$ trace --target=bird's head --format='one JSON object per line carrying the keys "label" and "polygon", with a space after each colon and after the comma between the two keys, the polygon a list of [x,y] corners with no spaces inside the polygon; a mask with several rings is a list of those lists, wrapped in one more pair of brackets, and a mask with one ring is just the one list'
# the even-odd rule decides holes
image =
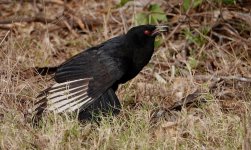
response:
{"label": "bird's head", "polygon": [[154,44],[155,37],[161,33],[161,32],[165,32],[168,31],[168,26],[160,25],[142,25],[131,28],[127,33],[126,36],[131,42],[133,42],[139,46],[142,46],[148,44]]}

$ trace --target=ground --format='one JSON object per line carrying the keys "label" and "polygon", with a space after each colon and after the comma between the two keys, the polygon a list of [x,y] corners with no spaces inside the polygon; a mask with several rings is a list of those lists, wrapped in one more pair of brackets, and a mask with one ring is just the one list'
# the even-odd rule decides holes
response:
{"label": "ground", "polygon": [[[214,1],[186,0],[182,1],[146,0],[133,1],[121,0],[109,0],[105,1],[97,0],[73,0],[65,1],[61,0],[23,1],[7,1],[0,2],[0,93],[0,149],[7,149],[251,149],[251,118],[250,114],[251,84],[251,38],[250,5],[247,1],[222,0]],[[125,84],[120,86],[117,92],[123,107],[121,113],[115,117],[110,116],[105,118],[98,124],[94,122],[79,123],[75,116],[47,114],[38,126],[34,126],[29,120],[28,109],[32,107],[39,92],[54,83],[51,76],[39,76],[33,67],[57,66],[69,58],[89,47],[96,45],[118,35],[125,33],[130,27],[143,23],[166,24],[170,25],[170,31],[158,37],[155,47],[156,51],[150,62],[137,77]]]}

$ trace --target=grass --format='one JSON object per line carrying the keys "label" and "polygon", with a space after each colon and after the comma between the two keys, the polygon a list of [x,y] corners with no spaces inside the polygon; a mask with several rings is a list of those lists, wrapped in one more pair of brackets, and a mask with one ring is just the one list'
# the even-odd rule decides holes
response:
{"label": "grass", "polygon": [[[133,16],[143,11],[143,7],[137,7],[131,2],[119,8],[111,6],[117,6],[115,1],[96,2],[82,0],[77,5],[75,1],[67,3],[68,7],[72,8],[82,16],[93,16],[95,20],[101,20],[101,24],[95,26],[91,29],[86,28],[86,34],[80,34],[78,28],[62,28],[51,30],[58,24],[31,23],[11,23],[15,25],[12,30],[0,30],[0,114],[0,149],[227,149],[248,149],[251,136],[250,130],[251,124],[250,113],[250,83],[231,79],[211,80],[211,76],[237,77],[242,76],[249,79],[251,70],[250,64],[249,43],[250,39],[246,38],[250,32],[250,28],[234,28],[227,20],[217,27],[215,22],[210,22],[207,15],[199,15],[212,9],[218,9],[218,7],[209,5],[212,3],[202,3],[193,10],[189,10],[190,26],[186,23],[175,29],[177,22],[169,21],[174,27],[170,30],[175,32],[166,40],[167,34],[160,37],[162,41],[151,61],[137,77],[129,82],[119,87],[117,93],[122,104],[123,108],[121,113],[115,117],[110,116],[103,118],[99,125],[93,122],[80,123],[74,116],[47,114],[37,128],[28,121],[27,110],[33,106],[35,98],[40,91],[54,83],[50,76],[43,77],[35,74],[31,67],[37,66],[56,66],[86,48],[90,47],[122,33],[133,24]],[[200,98],[207,102],[201,103],[195,107],[187,107],[179,111],[175,111],[160,113],[162,108],[168,108],[176,102],[194,93],[196,90],[201,92]],[[0,18],[4,19],[8,18],[7,6],[13,8],[12,16],[19,18],[21,14],[32,16],[35,11],[30,2],[24,4],[27,9],[22,10],[20,2],[0,5],[2,11]],[[60,13],[62,6],[53,4],[42,4],[38,3],[36,7],[44,12],[50,17]],[[178,5],[177,3],[171,12],[166,2],[161,1],[160,5],[165,12],[172,16],[179,16],[183,12],[177,12]],[[231,36],[228,34],[229,28],[239,33]],[[153,117],[156,111],[162,115]],[[204,22],[199,21],[193,15],[201,18]],[[204,75],[207,79],[199,78],[198,75]],[[57,21],[63,20],[65,16],[61,16]],[[207,28],[206,33],[202,32],[203,27]],[[216,38],[214,33],[222,35]],[[200,7],[207,8],[201,11]],[[189,28],[187,33],[182,32]],[[109,8],[104,6],[109,3]],[[238,11],[245,13],[243,9]],[[243,20],[237,20],[246,24]],[[217,31],[216,27],[222,29]]]}

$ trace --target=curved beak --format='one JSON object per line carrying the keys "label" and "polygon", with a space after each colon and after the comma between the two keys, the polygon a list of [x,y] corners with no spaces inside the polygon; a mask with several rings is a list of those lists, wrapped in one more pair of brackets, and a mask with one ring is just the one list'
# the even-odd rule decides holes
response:
{"label": "curved beak", "polygon": [[155,30],[152,32],[152,36],[154,36],[160,34],[161,32],[165,32],[169,31],[169,27],[166,25],[157,25]]}

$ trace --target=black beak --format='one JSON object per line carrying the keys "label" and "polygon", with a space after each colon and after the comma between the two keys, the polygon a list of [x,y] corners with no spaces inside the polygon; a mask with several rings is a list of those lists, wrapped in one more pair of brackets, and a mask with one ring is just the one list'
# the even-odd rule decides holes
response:
{"label": "black beak", "polygon": [[165,25],[157,25],[155,30],[152,32],[152,36],[154,36],[160,34],[161,32],[165,32],[169,31],[169,27]]}

